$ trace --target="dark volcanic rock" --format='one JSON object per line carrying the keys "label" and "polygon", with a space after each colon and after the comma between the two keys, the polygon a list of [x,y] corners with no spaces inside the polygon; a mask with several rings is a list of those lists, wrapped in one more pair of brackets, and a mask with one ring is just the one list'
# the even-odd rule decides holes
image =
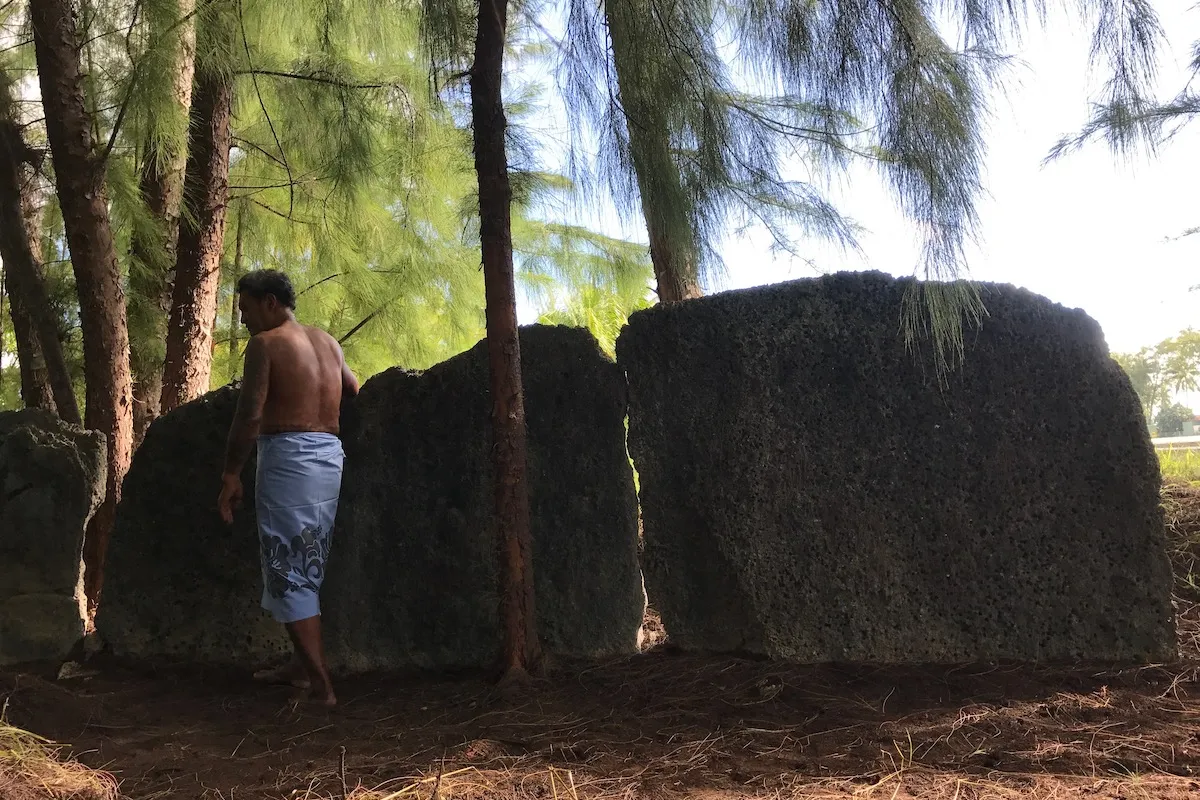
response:
{"label": "dark volcanic rock", "polygon": [[255,463],[252,457],[243,475],[246,500],[232,528],[225,525],[217,512],[226,439],[237,403],[237,388],[221,388],[154,421],[137,452],[126,478],[108,558],[105,589],[97,618],[97,630],[117,655],[128,657],[167,657],[213,663],[254,664],[288,650],[287,635],[259,606],[262,583],[253,496]]}
{"label": "dark volcanic rock", "polygon": [[[347,670],[413,665],[483,666],[494,661],[499,641],[495,535],[491,522],[489,398],[484,344],[419,375],[393,369],[369,381],[343,416],[346,470],[322,602],[327,648],[334,667]],[[135,458],[124,488],[97,628],[119,656],[173,656],[202,662],[253,665],[287,649],[284,633],[259,607],[261,581],[253,505],[253,462],[245,470],[247,502],[232,530],[222,524],[216,511],[225,438],[236,406],[237,390],[227,387],[155,421]],[[637,558],[636,496],[624,444],[625,389],[620,369],[602,356],[587,331],[538,327],[523,330],[532,514],[541,636],[550,652],[584,654],[634,651],[644,601]]]}
{"label": "dark volcanic rock", "polygon": [[[489,401],[486,343],[418,375],[394,368],[365,384],[346,426],[347,469],[328,582],[323,595],[328,648],[332,662],[349,671],[404,666],[472,666],[493,664],[500,645],[497,585],[497,543],[492,512]],[[601,354],[590,333],[581,329],[535,326],[521,330],[528,436],[528,460],[539,635],[550,653],[584,656],[635,652],[644,604],[637,554],[637,509],[631,469],[624,445],[625,386],[621,371]]]}
{"label": "dark volcanic rock", "polygon": [[105,441],[103,435],[69,426],[45,411],[27,410],[0,414],[0,664],[65,657],[84,634],[84,603],[81,581],[81,556],[86,525],[105,495]]}
{"label": "dark volcanic rock", "polygon": [[640,475],[647,590],[674,642],[689,649],[742,650],[802,661],[967,661],[991,659],[1169,659],[1175,654],[1170,574],[1159,502],[1160,474],[1135,393],[1107,351],[1100,328],[1089,317],[1012,287],[984,286],[988,317],[968,338],[966,362],[940,390],[930,370],[905,349],[899,331],[901,299],[908,283],[874,273],[846,274],[727,294],[635,314],[617,346],[630,386],[630,449]]}

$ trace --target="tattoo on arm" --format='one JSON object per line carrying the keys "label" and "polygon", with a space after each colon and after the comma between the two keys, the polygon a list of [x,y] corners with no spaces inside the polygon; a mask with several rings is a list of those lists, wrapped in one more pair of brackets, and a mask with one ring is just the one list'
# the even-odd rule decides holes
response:
{"label": "tattoo on arm", "polygon": [[261,341],[252,337],[246,349],[244,375],[236,413],[228,438],[225,462],[225,474],[240,474],[254,446],[261,425],[263,410],[268,392],[270,367],[268,354]]}

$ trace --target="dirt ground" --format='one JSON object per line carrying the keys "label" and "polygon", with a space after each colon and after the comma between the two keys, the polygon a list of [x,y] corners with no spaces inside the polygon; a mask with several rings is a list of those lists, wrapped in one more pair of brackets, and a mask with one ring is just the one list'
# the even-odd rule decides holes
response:
{"label": "dirt ground", "polygon": [[1200,664],[1120,669],[983,665],[952,668],[875,668],[859,665],[785,666],[752,660],[675,655],[661,647],[653,653],[604,666],[562,666],[520,697],[500,697],[482,676],[451,681],[381,676],[341,684],[343,707],[334,713],[288,708],[285,690],[259,689],[238,676],[169,672],[151,675],[111,669],[94,676],[54,682],[27,672],[0,677],[0,690],[12,723],[69,744],[80,762],[112,772],[126,798],[216,798],[366,797],[695,798],[791,797],[946,798],[1200,798]]}
{"label": "dirt ground", "polygon": [[1027,798],[1200,798],[1200,489],[1170,485],[1164,490],[1183,663],[1148,667],[999,665],[883,667],[864,665],[786,666],[759,660],[676,654],[656,618],[649,653],[607,664],[555,664],[546,677],[519,694],[501,696],[486,676],[370,676],[339,684],[342,707],[332,713],[289,706],[286,690],[254,686],[246,675],[167,669],[135,671],[110,664],[61,680],[51,670],[0,673],[0,710],[10,723],[63,743],[79,762],[114,775],[126,800],[167,798],[219,800],[402,800],[469,798],[653,798],[940,799]]}

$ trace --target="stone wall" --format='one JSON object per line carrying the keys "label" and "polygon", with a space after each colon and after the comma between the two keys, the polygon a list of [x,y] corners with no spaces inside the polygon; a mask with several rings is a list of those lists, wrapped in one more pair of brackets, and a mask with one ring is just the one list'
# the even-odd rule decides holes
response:
{"label": "stone wall", "polygon": [[[492,664],[499,644],[495,533],[491,517],[489,403],[485,343],[420,375],[393,369],[369,380],[342,420],[347,465],[322,602],[329,659],[341,671],[407,666],[479,666]],[[236,406],[237,390],[227,387],[179,409],[153,423],[127,477],[111,549],[105,597],[96,624],[116,655],[141,658],[176,657],[199,662],[254,665],[287,650],[283,630],[259,609],[261,582],[253,506],[253,463],[245,471],[247,502],[231,530],[220,522],[216,508],[225,438]],[[539,623],[547,651],[571,656],[634,651],[644,602],[637,559],[637,510],[632,473],[624,448],[625,385],[620,372],[585,331],[537,326],[522,330],[529,443],[530,483]]]}
{"label": "stone wall", "polygon": [[85,604],[82,587],[82,549],[86,525],[105,495],[105,438],[99,433],[84,431],[65,424],[46,411],[28,410],[0,413],[0,664],[64,658],[84,634]]}
{"label": "stone wall", "polygon": [[940,389],[931,369],[903,346],[898,325],[906,282],[871,273],[846,274],[727,294],[635,314],[618,342],[618,359],[627,372],[630,395],[630,449],[640,476],[647,590],[674,642],[689,649],[751,652],[800,661],[935,661],[1097,659],[1160,660],[1175,654],[1170,580],[1159,500],[1160,475],[1137,398],[1107,350],[1101,331],[1091,318],[1011,287],[984,286],[988,317],[969,337],[965,364]]}

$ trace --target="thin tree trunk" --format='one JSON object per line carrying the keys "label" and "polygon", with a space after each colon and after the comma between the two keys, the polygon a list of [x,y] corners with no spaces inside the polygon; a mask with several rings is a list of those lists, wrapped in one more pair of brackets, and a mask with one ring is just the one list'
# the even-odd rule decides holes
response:
{"label": "thin tree trunk", "polygon": [[671,245],[670,238],[656,213],[649,211],[644,213],[650,244],[651,259],[655,273],[659,300],[663,303],[672,303],[700,297],[702,293],[698,280],[696,267],[693,260],[685,257],[681,258]]}
{"label": "thin tree trunk", "polygon": [[[59,336],[59,329],[46,287],[38,250],[40,210],[34,191],[37,183],[28,162],[38,162],[41,158],[29,149],[11,113],[10,97],[0,93],[0,106],[7,106],[6,114],[0,121],[0,256],[4,260],[15,328],[27,329],[29,340],[17,350],[30,359],[31,374],[28,379],[37,383],[25,387],[34,394],[25,397],[25,403],[55,411],[64,421],[77,425],[82,423]],[[44,389],[49,389],[51,397],[48,403],[41,395]]]}
{"label": "thin tree trunk", "polygon": [[683,208],[685,193],[679,169],[672,156],[667,120],[663,118],[654,92],[646,87],[655,85],[655,64],[631,44],[638,38],[625,33],[635,26],[645,24],[645,19],[632,2],[604,4],[613,50],[614,67],[628,134],[633,167],[640,193],[659,299],[664,304],[702,296],[694,248],[694,230]]}
{"label": "thin tree trunk", "polygon": [[167,337],[161,410],[165,413],[206,392],[209,387],[213,350],[212,345],[228,197],[228,179],[231,130],[232,85],[228,76],[206,72],[198,76],[192,102],[192,124],[185,183],[185,199],[189,211],[180,228],[177,265]]}
{"label": "thin tree trunk", "polygon": [[[140,178],[140,193],[156,224],[153,231],[135,230],[131,245],[133,265],[130,271],[130,303],[131,365],[134,377],[134,421],[135,443],[141,441],[147,428],[160,411],[168,316],[172,302],[172,286],[187,154],[187,140],[196,51],[194,11],[195,0],[177,0],[177,8],[162,21],[172,23],[169,32],[152,31],[153,35],[170,35],[177,47],[165,66],[171,80],[173,108],[161,123],[166,129],[149,137]],[[177,24],[171,20],[186,20]]]}
{"label": "thin tree trunk", "polygon": [[[56,409],[45,363],[29,312],[19,295],[12,290],[9,273],[6,269],[0,290],[0,307],[6,294],[8,298],[9,313],[12,322],[17,354],[21,388],[22,404],[27,408],[40,408],[56,413]],[[8,257],[4,257],[5,263],[9,263]]]}
{"label": "thin tree trunk", "polygon": [[526,467],[526,431],[511,238],[511,194],[505,145],[506,122],[501,87],[506,26],[507,0],[480,0],[474,64],[470,75],[475,164],[478,180],[492,412],[495,511],[500,549],[501,613],[503,628],[503,664],[507,680],[519,680],[541,664],[541,651],[536,629],[529,506]]}
{"label": "thin tree trunk", "polygon": [[232,278],[235,289],[231,294],[230,307],[228,350],[230,363],[233,367],[232,375],[236,376],[240,343],[239,338],[239,297],[235,287],[243,273],[243,263],[244,259],[243,238],[245,210],[244,204],[239,204],[237,214],[237,226]]}
{"label": "thin tree trunk", "polygon": [[108,452],[107,496],[89,524],[84,548],[85,590],[93,610],[98,603],[103,583],[103,567],[122,484],[132,453],[132,403],[125,301],[109,217],[104,181],[105,165],[93,145],[91,122],[84,101],[75,6],[70,0],[30,0],[30,16],[47,133],[55,169],[57,188],[79,299],[86,379],[86,426],[106,435]]}

